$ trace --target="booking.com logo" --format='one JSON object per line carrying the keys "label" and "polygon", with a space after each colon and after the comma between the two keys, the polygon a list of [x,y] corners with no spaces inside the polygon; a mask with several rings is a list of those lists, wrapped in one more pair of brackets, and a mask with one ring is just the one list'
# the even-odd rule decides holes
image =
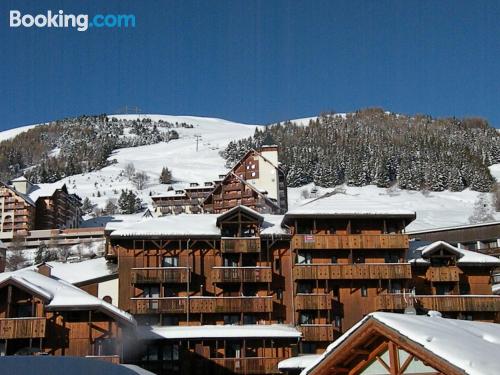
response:
{"label": "booking.com logo", "polygon": [[56,12],[48,10],[46,14],[39,14],[35,15],[29,14],[23,14],[18,10],[10,10],[10,22],[9,24],[11,28],[24,27],[29,28],[33,27],[42,28],[73,28],[81,32],[86,31],[90,28],[134,28],[136,25],[136,19],[135,15],[113,14],[97,14],[91,17],[87,14],[64,14],[63,9]]}

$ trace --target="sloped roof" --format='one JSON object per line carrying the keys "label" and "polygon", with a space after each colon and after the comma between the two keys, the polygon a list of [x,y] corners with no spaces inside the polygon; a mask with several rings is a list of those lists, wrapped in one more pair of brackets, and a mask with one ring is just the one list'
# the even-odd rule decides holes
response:
{"label": "sloped roof", "polygon": [[309,216],[322,217],[336,217],[345,218],[360,217],[403,218],[407,220],[407,224],[416,218],[416,212],[397,206],[361,198],[355,195],[339,193],[326,195],[290,210],[285,215],[285,220],[295,217],[305,217]]}
{"label": "sloped roof", "polygon": [[497,358],[500,351],[500,324],[473,321],[449,319],[435,316],[431,317],[380,312],[376,312],[368,315],[329,346],[317,361],[302,371],[301,375],[315,374],[322,364],[334,359],[342,353],[342,348],[350,342],[361,338],[364,327],[373,322],[378,331],[395,334],[409,346],[427,353],[435,358],[437,362],[444,363],[450,367],[456,369],[456,373],[463,373],[473,375],[500,374],[500,363]]}
{"label": "sloped roof", "polygon": [[96,297],[95,297],[63,280],[57,280],[43,275],[30,269],[24,269],[19,271],[0,273],[0,285],[4,285],[11,282],[14,284],[24,288],[41,297],[47,301],[46,308],[50,310],[72,310],[76,309],[87,310],[95,309],[114,317],[128,324],[136,324],[134,318],[130,314]]}
{"label": "sloped roof", "polygon": [[227,211],[221,214],[217,217],[217,226],[222,221],[239,211],[241,211],[254,218],[260,222],[261,224],[264,219],[264,218],[261,214],[254,210],[248,207],[242,205],[238,205]]}
{"label": "sloped roof", "polygon": [[413,252],[415,258],[409,261],[412,262],[425,262],[434,253],[439,250],[444,249],[454,254],[458,257],[457,264],[482,265],[486,264],[491,265],[500,265],[500,259],[492,256],[473,251],[458,248],[444,241],[437,241],[428,245],[417,248],[415,252]]}
{"label": "sloped roof", "polygon": [[29,196],[18,191],[8,184],[2,181],[0,181],[0,185],[8,189],[14,193],[15,194],[19,196],[26,201],[29,205],[34,206],[35,206],[35,203]]}

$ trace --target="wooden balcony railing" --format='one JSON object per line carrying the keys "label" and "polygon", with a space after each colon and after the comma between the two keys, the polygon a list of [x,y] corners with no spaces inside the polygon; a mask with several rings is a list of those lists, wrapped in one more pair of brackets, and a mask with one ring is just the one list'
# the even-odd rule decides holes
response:
{"label": "wooden balcony railing", "polygon": [[131,298],[131,313],[134,314],[166,313],[187,313],[187,297],[167,297],[159,298],[139,297],[137,298]]}
{"label": "wooden balcony railing", "polygon": [[261,242],[259,237],[238,237],[232,238],[226,237],[221,239],[221,253],[257,253],[261,251]]}
{"label": "wooden balcony railing", "polygon": [[245,282],[256,283],[261,282],[265,283],[272,282],[272,271],[271,267],[214,267],[212,270],[212,278],[213,282],[220,283],[234,283]]}
{"label": "wooden balcony railing", "polygon": [[413,297],[410,295],[403,296],[403,294],[383,294],[376,297],[376,310],[403,310],[413,301],[414,305],[430,310],[434,310],[448,312],[454,311],[473,312],[491,312],[500,311],[500,296],[480,295],[417,295]]}
{"label": "wooden balcony railing", "polygon": [[309,279],[313,280],[318,279],[406,279],[411,279],[411,265],[408,263],[365,263],[361,264],[295,264],[293,271],[293,275],[294,279]]}
{"label": "wooden balcony railing", "polygon": [[136,283],[186,283],[189,281],[191,272],[189,267],[153,267],[149,268],[145,267],[146,268],[131,268],[131,282],[135,284]]}
{"label": "wooden balcony railing", "polygon": [[253,312],[257,313],[262,312],[273,312],[273,302],[271,296],[264,296],[260,297],[256,296],[249,296],[247,297],[191,297],[189,301],[190,307],[190,311],[193,313],[238,313],[242,312],[247,313]]}
{"label": "wooden balcony railing", "polygon": [[426,279],[435,282],[459,282],[459,268],[455,266],[448,266],[446,267],[429,267],[426,272]]}
{"label": "wooden balcony railing", "polygon": [[338,328],[335,327],[331,324],[306,324],[298,326],[298,330],[302,332],[302,341],[325,341],[332,342],[340,336],[340,332]]}
{"label": "wooden balcony railing", "polygon": [[234,373],[239,374],[279,374],[280,372],[278,369],[278,363],[285,358],[257,357],[253,358],[211,358],[210,360],[214,362],[218,365],[225,368]]}
{"label": "wooden balcony railing", "polygon": [[190,313],[222,313],[243,312],[247,313],[254,312],[272,312],[273,308],[272,301],[272,296],[265,296],[259,297],[255,296],[241,297],[213,297],[195,296],[190,298],[184,297],[139,297],[131,298],[131,314],[138,314],[165,313],[187,313],[188,305]]}
{"label": "wooden balcony railing", "polygon": [[292,239],[292,245],[293,249],[403,249],[408,247],[408,236],[403,234],[383,234],[379,235],[371,234],[334,235],[317,234],[311,235],[302,235],[294,235]]}
{"label": "wooden balcony railing", "polygon": [[104,361],[115,364],[120,364],[120,359],[119,355],[103,355],[101,356],[96,355],[92,356],[86,356],[86,358],[93,359],[95,359]]}
{"label": "wooden balcony railing", "polygon": [[45,337],[46,323],[46,318],[42,317],[30,317],[28,318],[4,318],[0,319],[0,339],[10,339],[33,338],[41,338]]}
{"label": "wooden balcony railing", "polygon": [[295,310],[328,310],[332,308],[333,295],[330,293],[326,294],[297,294],[295,298]]}

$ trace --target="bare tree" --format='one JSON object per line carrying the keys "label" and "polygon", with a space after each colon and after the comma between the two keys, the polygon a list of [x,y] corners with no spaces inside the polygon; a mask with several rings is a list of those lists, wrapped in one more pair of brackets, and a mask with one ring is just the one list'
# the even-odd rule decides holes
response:
{"label": "bare tree", "polygon": [[128,163],[125,167],[123,171],[124,175],[131,180],[135,173],[135,167],[133,163]]}
{"label": "bare tree", "polygon": [[6,268],[11,271],[14,271],[22,268],[26,265],[27,261],[27,258],[23,255],[22,251],[15,251],[17,252],[13,252],[7,257],[6,264]]}
{"label": "bare tree", "polygon": [[144,172],[137,172],[133,177],[132,181],[138,190],[141,190],[145,188],[147,183],[149,180],[149,176]]}

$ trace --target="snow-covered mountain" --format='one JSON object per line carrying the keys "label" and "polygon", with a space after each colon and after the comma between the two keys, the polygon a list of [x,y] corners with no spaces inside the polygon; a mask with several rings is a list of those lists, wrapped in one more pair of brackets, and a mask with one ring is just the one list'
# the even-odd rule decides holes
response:
{"label": "snow-covered mountain", "polygon": [[[219,154],[230,141],[251,136],[259,125],[242,124],[221,119],[186,116],[148,115],[116,115],[108,117],[123,119],[150,118],[154,121],[162,120],[171,123],[183,123],[192,124],[193,128],[176,128],[180,138],[151,145],[118,149],[109,157],[117,162],[97,171],[68,177],[56,183],[66,183],[70,191],[76,193],[83,198],[87,197],[94,203],[103,207],[109,198],[117,199],[122,189],[136,190],[132,182],[121,173],[127,164],[133,163],[136,170],[146,172],[150,178],[148,186],[138,193],[145,202],[150,203],[150,195],[165,193],[168,186],[159,184],[159,176],[164,165],[172,171],[175,188],[181,188],[190,182],[201,183],[217,179],[218,175],[227,172],[225,161]],[[468,190],[460,192],[437,192],[423,193],[416,191],[378,188],[374,186],[346,187],[345,194],[354,195],[379,201],[385,204],[417,211],[417,220],[409,226],[408,230],[463,224],[467,223],[474,204],[480,193]],[[289,208],[295,207],[311,200],[310,192],[312,187],[289,188]],[[23,131],[29,130],[33,125],[0,132],[0,140],[10,138]],[[500,181],[500,163],[489,168],[493,175]],[[334,190],[318,188],[315,197]],[[307,125],[309,118],[303,120],[303,124]],[[498,213],[496,219],[500,220]]]}

